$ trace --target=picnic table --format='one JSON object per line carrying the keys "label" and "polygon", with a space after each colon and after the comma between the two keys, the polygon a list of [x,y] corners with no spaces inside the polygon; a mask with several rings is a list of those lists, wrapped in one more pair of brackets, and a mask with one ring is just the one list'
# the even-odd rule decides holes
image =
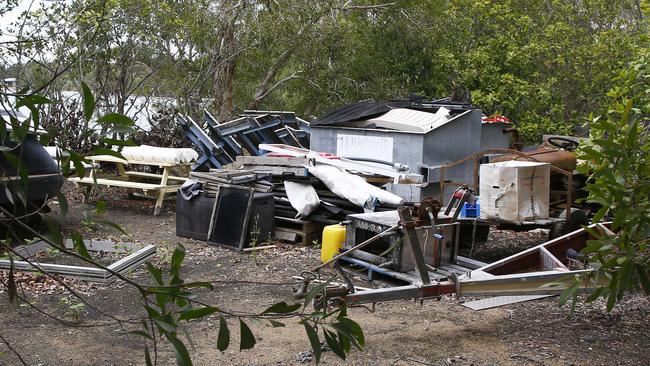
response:
{"label": "picnic table", "polygon": [[[99,155],[86,158],[94,163],[113,163],[117,165],[118,176],[99,178],[96,177],[96,169],[91,169],[88,177],[69,177],[68,181],[73,182],[78,188],[95,186],[118,187],[127,188],[130,192],[141,190],[145,196],[149,197],[156,198],[156,202],[154,210],[154,216],[159,215],[162,207],[165,195],[169,193],[175,193],[188,178],[171,175],[172,168],[184,165],[189,165],[187,163],[165,162],[161,161],[124,159],[110,155]],[[163,169],[162,174],[149,173],[126,169],[134,165],[158,166]]]}

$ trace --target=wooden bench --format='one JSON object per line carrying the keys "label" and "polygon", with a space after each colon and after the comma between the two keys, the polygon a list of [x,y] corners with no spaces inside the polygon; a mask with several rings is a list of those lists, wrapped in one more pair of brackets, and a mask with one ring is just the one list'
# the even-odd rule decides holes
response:
{"label": "wooden bench", "polygon": [[[75,177],[68,178],[68,181],[72,182],[78,187],[107,186],[105,187],[122,187],[131,190],[141,190],[147,197],[152,195],[157,198],[153,214],[158,216],[162,207],[165,194],[176,192],[185,181],[189,179],[184,177],[172,176],[170,174],[172,167],[182,166],[184,164],[174,164],[140,161],[129,161],[109,155],[103,155],[101,156],[93,156],[86,158],[95,163],[112,163],[116,164],[119,176],[106,178],[96,178],[95,169],[91,170],[89,176],[81,178]],[[125,165],[142,165],[157,166],[164,169],[162,174],[157,174],[126,170]],[[149,183],[131,180],[133,178],[143,178],[156,181],[156,183]]]}

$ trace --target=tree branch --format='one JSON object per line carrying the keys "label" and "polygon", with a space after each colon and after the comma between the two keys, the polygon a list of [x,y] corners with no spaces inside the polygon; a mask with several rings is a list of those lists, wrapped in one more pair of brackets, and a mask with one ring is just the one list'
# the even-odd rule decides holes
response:
{"label": "tree branch", "polygon": [[26,366],[28,365],[21,356],[10,344],[2,335],[0,335],[0,339],[16,356],[22,364]]}
{"label": "tree branch", "polygon": [[283,84],[293,79],[300,78],[299,74],[302,73],[302,69],[301,71],[297,71],[286,77],[280,80],[270,87],[262,94],[254,98],[248,106],[247,109],[256,109],[261,101],[269,94],[279,87]]}

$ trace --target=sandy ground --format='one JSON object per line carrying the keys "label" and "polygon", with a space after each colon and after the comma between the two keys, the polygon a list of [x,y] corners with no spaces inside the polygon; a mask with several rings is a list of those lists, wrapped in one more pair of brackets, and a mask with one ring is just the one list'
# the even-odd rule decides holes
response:
{"label": "sandy ground", "polygon": [[[603,304],[578,305],[573,314],[567,306],[560,308],[554,298],[477,312],[463,307],[452,297],[421,303],[408,300],[377,304],[373,313],[364,308],[350,308],[350,316],[361,325],[365,333],[366,345],[365,350],[352,352],[346,361],[339,360],[331,351],[323,354],[322,365],[650,365],[650,340],[648,336],[650,303],[647,298],[634,295],[627,298],[611,313],[605,313]],[[198,290],[200,299],[235,313],[257,313],[277,301],[291,301],[292,277],[318,262],[318,250],[287,245],[253,255],[240,253],[175,236],[174,202],[167,202],[161,216],[152,217],[153,202],[128,200],[123,193],[111,197],[106,218],[124,226],[130,237],[106,229],[86,233],[86,237],[131,241],[158,245],[157,263],[167,262],[175,245],[182,242],[188,252],[182,275],[188,280],[219,280],[213,291]],[[38,310],[25,305],[11,305],[5,292],[0,293],[2,304],[0,334],[28,365],[143,365],[144,361],[141,337],[126,333],[117,325],[96,326],[111,320],[87,306],[74,318],[63,299],[69,297],[56,282],[34,275],[20,275],[19,280],[26,295]],[[286,327],[277,329],[258,322],[249,323],[258,342],[255,349],[239,352],[236,344],[224,353],[217,351],[218,318],[210,317],[184,327],[194,343],[190,350],[195,365],[293,365],[313,363],[310,347],[301,325],[294,319],[285,319]],[[121,282],[104,287],[73,281],[65,281],[85,295],[94,307],[118,317],[135,318],[145,315],[138,292]],[[516,235],[496,232],[478,253],[494,248],[535,245],[544,235]],[[61,221],[67,231],[80,226],[81,219],[89,216],[93,206],[80,203],[75,196],[70,202],[70,214]],[[22,364],[6,344],[0,342],[0,365]],[[174,356],[166,344],[160,343],[158,359],[160,365],[174,365]],[[141,267],[129,274],[135,280],[150,284],[148,273]],[[238,339],[236,319],[229,318],[233,341]],[[358,284],[368,287],[388,285],[381,281]],[[45,313],[76,323],[72,325],[63,324]],[[234,280],[253,283],[227,283]],[[125,330],[138,328],[127,324]]]}

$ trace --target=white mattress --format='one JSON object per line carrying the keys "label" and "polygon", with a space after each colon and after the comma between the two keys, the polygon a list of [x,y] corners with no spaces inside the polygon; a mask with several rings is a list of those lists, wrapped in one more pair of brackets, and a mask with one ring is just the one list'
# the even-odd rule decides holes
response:
{"label": "white mattress", "polygon": [[129,161],[173,164],[188,163],[198,159],[198,153],[190,148],[168,148],[145,145],[130,147],[124,147],[121,153],[124,158]]}

